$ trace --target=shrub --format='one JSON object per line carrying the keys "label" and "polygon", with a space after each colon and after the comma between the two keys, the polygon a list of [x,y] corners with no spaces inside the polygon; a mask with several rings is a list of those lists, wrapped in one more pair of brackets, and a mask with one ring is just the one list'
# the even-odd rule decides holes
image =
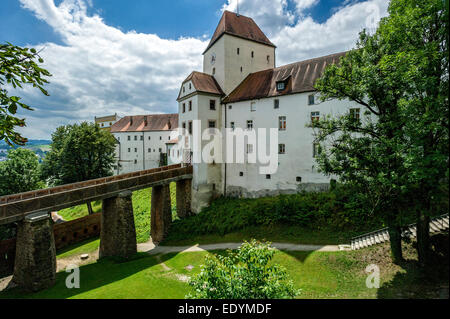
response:
{"label": "shrub", "polygon": [[253,240],[250,242],[245,242],[240,246],[236,252],[228,251],[227,256],[214,255],[205,257],[205,262],[200,273],[189,281],[189,285],[194,288],[194,292],[186,296],[187,298],[198,299],[271,299],[292,298],[298,295],[301,291],[294,289],[292,280],[289,280],[286,270],[282,267],[277,265],[268,265],[274,254],[274,250],[269,248],[270,243],[261,243]]}

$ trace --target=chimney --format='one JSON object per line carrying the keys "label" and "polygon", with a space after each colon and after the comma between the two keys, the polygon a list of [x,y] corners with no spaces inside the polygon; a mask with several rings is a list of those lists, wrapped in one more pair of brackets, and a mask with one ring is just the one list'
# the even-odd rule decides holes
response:
{"label": "chimney", "polygon": [[133,124],[133,118],[134,117],[130,116],[130,126],[134,125]]}
{"label": "chimney", "polygon": [[171,123],[170,118],[169,116],[168,123],[168,129],[171,130]]}
{"label": "chimney", "polygon": [[148,125],[148,121],[147,116],[144,116],[144,126],[147,126]]}

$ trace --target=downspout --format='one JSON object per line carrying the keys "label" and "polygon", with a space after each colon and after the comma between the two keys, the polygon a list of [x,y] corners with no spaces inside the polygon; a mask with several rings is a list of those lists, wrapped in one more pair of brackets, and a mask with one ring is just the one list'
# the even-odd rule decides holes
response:
{"label": "downspout", "polygon": [[145,141],[144,130],[142,133],[143,140],[142,138],[143,144],[142,142],[143,150],[143,170],[145,170]]}
{"label": "downspout", "polygon": [[[227,162],[225,158],[224,167],[224,197],[226,197],[227,189]],[[225,132],[225,151],[226,149],[226,137],[227,119],[227,106],[225,103],[225,126],[224,124]]]}

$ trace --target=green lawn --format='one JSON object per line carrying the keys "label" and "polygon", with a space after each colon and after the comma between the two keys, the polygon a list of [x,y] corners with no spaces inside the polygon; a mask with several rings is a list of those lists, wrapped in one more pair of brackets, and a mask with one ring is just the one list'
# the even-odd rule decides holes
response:
{"label": "green lawn", "polygon": [[[133,192],[132,199],[136,230],[137,242],[140,243],[148,241],[150,237],[150,217],[151,195],[151,188],[144,189]],[[77,206],[61,210],[58,212],[64,219],[68,221],[83,217],[88,215],[87,206],[84,205]],[[170,188],[171,191],[173,219],[177,220],[176,211],[176,183],[171,183]],[[97,213],[102,211],[102,201],[96,201],[92,203],[93,212]]]}
{"label": "green lawn", "polygon": [[[412,244],[404,244],[404,255],[407,260],[402,266],[391,264],[389,256],[389,244],[379,245],[356,251],[324,252],[289,252],[277,251],[272,262],[284,266],[293,280],[295,287],[302,290],[298,298],[441,298],[441,287],[446,286],[448,295],[448,253],[437,256],[428,275],[424,275],[418,271],[416,252]],[[66,289],[65,281],[68,274],[64,271],[57,274],[57,282],[54,287],[34,294],[25,294],[16,289],[0,292],[0,298],[75,298],[79,299],[92,298],[98,299],[105,298],[119,299],[132,298],[142,299],[147,298],[183,298],[191,289],[182,277],[198,273],[204,257],[209,252],[186,252],[152,256],[140,252],[132,260],[125,262],[109,259],[103,259],[97,262],[80,267],[80,279],[81,287],[77,289]],[[380,288],[367,288],[365,284],[367,276],[365,269],[369,264],[376,264],[380,269]],[[195,266],[192,270],[185,269],[189,265]],[[448,244],[448,236],[441,241]],[[223,250],[215,253],[224,254]]]}
{"label": "green lawn", "polygon": [[264,226],[263,225],[247,227],[238,231],[223,235],[211,234],[192,236],[182,239],[172,239],[169,232],[169,238],[160,245],[171,246],[187,245],[216,243],[231,242],[241,242],[252,239],[265,240],[273,242],[283,242],[305,244],[316,244],[321,245],[350,243],[350,236],[343,232],[332,232],[324,230],[314,230],[299,226],[282,224]]}

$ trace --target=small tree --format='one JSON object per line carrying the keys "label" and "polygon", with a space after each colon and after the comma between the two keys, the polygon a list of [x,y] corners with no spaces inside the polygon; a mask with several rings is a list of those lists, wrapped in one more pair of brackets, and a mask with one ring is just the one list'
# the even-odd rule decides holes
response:
{"label": "small tree", "polygon": [[0,196],[24,192],[42,188],[45,185],[40,178],[39,173],[39,165],[38,158],[31,150],[19,148],[20,149],[10,150],[8,153],[6,161],[0,162]]}
{"label": "small tree", "polygon": [[301,291],[295,289],[284,268],[277,265],[268,266],[275,252],[275,250],[269,248],[270,243],[261,243],[254,240],[250,242],[245,242],[240,246],[236,252],[228,251],[227,256],[214,255],[205,257],[205,262],[200,273],[189,281],[189,285],[194,288],[194,292],[186,296],[187,298],[198,299],[271,299],[292,298],[298,295]]}
{"label": "small tree", "polygon": [[15,116],[19,107],[29,110],[33,110],[27,104],[20,102],[21,98],[17,96],[10,96],[5,88],[7,84],[15,89],[20,88],[27,84],[37,87],[45,96],[49,94],[43,87],[44,84],[49,82],[44,78],[52,75],[37,64],[44,62],[35,49],[24,48],[7,43],[5,44],[0,44],[0,140],[4,140],[10,145],[16,144],[19,145],[24,145],[27,140],[14,130],[17,126],[21,127],[25,126],[25,119],[21,119]]}
{"label": "small tree", "polygon": [[[60,185],[88,180],[112,175],[112,167],[114,163],[115,139],[109,132],[101,130],[98,125],[92,123],[84,122],[80,124],[62,126],[58,127],[56,131],[52,136],[51,150],[43,161],[41,174],[44,179],[48,179],[50,184],[55,185]],[[88,203],[88,210],[91,215],[92,209],[90,203]]]}

